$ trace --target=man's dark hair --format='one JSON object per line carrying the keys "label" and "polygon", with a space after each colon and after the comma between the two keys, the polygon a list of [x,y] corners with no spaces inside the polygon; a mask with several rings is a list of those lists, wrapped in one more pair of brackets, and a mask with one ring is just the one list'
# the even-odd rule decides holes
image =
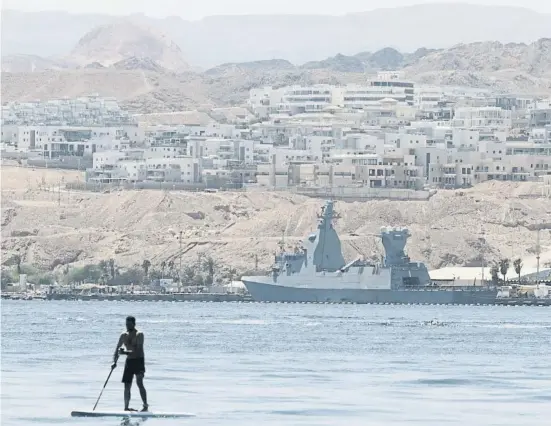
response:
{"label": "man's dark hair", "polygon": [[134,325],[136,322],[136,320],[134,316],[128,316],[126,319],[126,321],[131,321]]}

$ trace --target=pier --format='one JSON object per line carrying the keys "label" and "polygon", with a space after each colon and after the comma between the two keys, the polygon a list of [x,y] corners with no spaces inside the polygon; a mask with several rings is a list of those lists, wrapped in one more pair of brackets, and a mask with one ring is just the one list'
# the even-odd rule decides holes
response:
{"label": "pier", "polygon": [[551,298],[522,298],[498,298],[495,303],[496,305],[509,306],[551,306]]}
{"label": "pier", "polygon": [[131,302],[142,301],[184,302],[229,302],[252,301],[251,296],[231,293],[168,293],[162,294],[158,293],[148,294],[86,294],[64,293],[51,293],[46,295],[46,300],[68,300],[91,301],[127,301]]}
{"label": "pier", "polygon": [[[137,302],[238,302],[274,304],[360,304],[349,301],[337,302],[318,301],[316,302],[266,302],[268,301],[255,302],[251,296],[247,294],[223,293],[170,293],[132,294],[128,293],[118,294],[81,294],[67,292],[69,293],[31,294],[2,294],[2,299],[13,300],[26,300],[75,301],[114,301]],[[551,306],[551,298],[524,298],[516,297],[514,298],[498,298],[492,303],[483,305],[474,303],[467,306],[513,306],[542,307]],[[419,306],[428,305],[443,305],[438,303],[380,303],[374,302],[365,304],[372,305],[415,305]],[[448,305],[460,306],[460,304],[451,303]]]}

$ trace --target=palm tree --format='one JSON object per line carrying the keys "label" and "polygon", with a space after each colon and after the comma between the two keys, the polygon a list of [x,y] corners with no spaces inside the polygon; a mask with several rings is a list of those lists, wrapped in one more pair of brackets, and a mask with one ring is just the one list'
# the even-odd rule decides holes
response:
{"label": "palm tree", "polygon": [[227,276],[230,283],[234,281],[238,274],[237,270],[234,268],[230,268],[228,271]]}
{"label": "palm tree", "polygon": [[172,279],[174,275],[174,261],[172,260],[170,260],[167,265],[169,270],[169,274]]}
{"label": "palm tree", "polygon": [[493,284],[497,286],[499,282],[499,266],[496,264],[495,264],[491,267],[490,271],[491,277]]}
{"label": "palm tree", "polygon": [[166,267],[166,261],[162,261],[160,265],[161,267],[161,278],[164,279],[164,271]]}
{"label": "palm tree", "polygon": [[522,260],[519,258],[515,260],[514,261],[513,263],[514,269],[518,277],[518,282],[520,286],[521,280],[521,273],[523,265]]}
{"label": "palm tree", "polygon": [[22,259],[20,255],[15,255],[14,258],[15,263],[17,267],[17,271],[18,275],[21,275],[21,265]]}
{"label": "palm tree", "polygon": [[108,262],[109,267],[110,271],[111,279],[115,279],[115,260],[112,258],[110,258]]}
{"label": "palm tree", "polygon": [[142,267],[144,271],[144,275],[146,280],[148,279],[148,275],[150,266],[151,266],[151,262],[149,260],[145,259],[142,264]]}
{"label": "palm tree", "polygon": [[207,285],[212,285],[214,280],[215,270],[216,264],[213,258],[209,256],[204,261],[203,265],[207,273]]}
{"label": "palm tree", "polygon": [[506,258],[505,259],[501,259],[499,262],[499,269],[501,274],[502,274],[504,282],[506,281],[506,277],[508,270],[510,266],[510,260]]}

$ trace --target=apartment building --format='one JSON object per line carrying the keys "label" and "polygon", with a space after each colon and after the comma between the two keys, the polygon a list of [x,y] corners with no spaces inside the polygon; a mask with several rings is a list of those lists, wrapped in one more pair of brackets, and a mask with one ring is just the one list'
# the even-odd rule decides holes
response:
{"label": "apartment building", "polygon": [[114,126],[133,123],[133,121],[128,112],[121,109],[116,99],[111,97],[101,97],[97,94],[73,99],[62,99],[45,101],[23,102],[11,102],[2,106],[1,115],[2,124],[24,125],[31,126],[45,126],[49,125],[58,126]]}
{"label": "apartment building", "polygon": [[512,118],[511,111],[496,107],[486,106],[484,107],[464,107],[456,108],[454,116],[451,122],[451,126],[470,129],[477,128],[486,128],[498,130],[509,129],[512,127]]}
{"label": "apartment building", "polygon": [[364,109],[375,106],[382,101],[386,103],[394,100],[397,104],[414,106],[414,82],[397,79],[383,73],[378,75],[376,79],[367,82],[363,85],[357,85],[335,86],[324,84],[309,86],[290,86],[278,89],[273,89],[268,87],[252,89],[249,94],[248,104],[258,117],[266,118],[274,114],[282,114],[293,115],[307,113],[320,113],[326,111],[334,111],[340,108],[353,110]]}
{"label": "apartment building", "polygon": [[[413,85],[397,72],[385,72],[361,84],[338,86],[325,84],[251,89],[248,108],[255,113],[254,120],[246,109],[238,107],[213,110],[208,114],[202,113],[204,120],[188,121],[183,125],[138,126],[130,121],[113,124],[105,120],[117,113],[118,106],[108,98],[26,104],[18,109],[12,105],[1,110],[12,122],[2,126],[2,145],[51,162],[67,158],[90,159],[86,175],[88,180],[103,182],[177,182],[181,184],[236,188],[246,185],[274,188],[293,188],[354,187],[372,190],[383,189],[418,190],[427,185],[446,188],[464,187],[493,179],[518,181],[544,179],[551,173],[551,125],[546,114],[551,108],[550,100],[525,97],[498,97],[485,90]],[[51,118],[46,124],[34,123],[45,114]],[[73,122],[94,123],[83,125],[67,124],[69,119]],[[95,124],[101,118],[103,125]]]}
{"label": "apartment building", "polygon": [[28,153],[45,158],[52,159],[67,156],[91,156],[94,152],[104,150],[117,149],[125,145],[132,145],[142,140],[142,133],[137,125],[130,124],[120,126],[106,127],[94,126],[84,127],[62,126],[7,126],[2,132],[3,142],[13,147],[14,151]]}

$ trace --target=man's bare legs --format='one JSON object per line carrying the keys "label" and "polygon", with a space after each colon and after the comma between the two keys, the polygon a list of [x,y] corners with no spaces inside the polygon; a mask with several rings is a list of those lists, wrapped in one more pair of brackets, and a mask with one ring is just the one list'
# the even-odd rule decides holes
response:
{"label": "man's bare legs", "polygon": [[149,406],[147,402],[147,393],[143,383],[144,374],[137,374],[136,377],[136,382],[139,389],[140,395],[143,403],[143,407],[142,411],[148,411]]}
{"label": "man's bare legs", "polygon": [[125,406],[124,410],[126,411],[130,411],[129,407],[129,403],[131,398],[131,390],[132,382],[128,383],[124,383],[124,402]]}

